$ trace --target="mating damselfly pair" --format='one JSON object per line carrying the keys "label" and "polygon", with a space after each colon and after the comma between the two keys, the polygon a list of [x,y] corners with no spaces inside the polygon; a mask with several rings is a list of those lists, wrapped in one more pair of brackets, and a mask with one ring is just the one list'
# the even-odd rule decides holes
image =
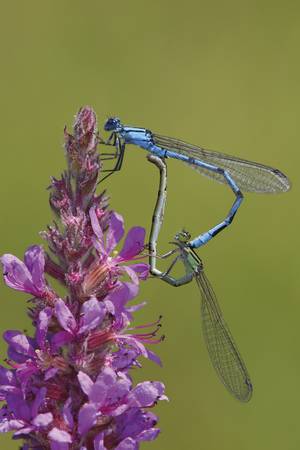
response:
{"label": "mating damselfly pair", "polygon": [[[276,193],[285,192],[290,189],[290,183],[287,177],[280,171],[271,167],[195,146],[173,138],[162,136],[144,128],[123,125],[118,118],[111,118],[106,121],[104,129],[111,132],[110,138],[102,143],[115,146],[115,153],[111,156],[117,160],[115,166],[107,176],[121,169],[127,144],[132,144],[146,150],[150,153],[148,157],[149,161],[157,166],[160,172],[160,179],[157,202],[154,210],[149,245],[151,274],[174,286],[180,286],[189,282],[195,278],[201,294],[202,301],[201,305],[203,334],[211,361],[219,377],[231,394],[241,401],[250,401],[253,389],[248,372],[227,325],[224,320],[214,292],[204,273],[202,262],[194,250],[204,245],[221,231],[230,225],[243,199],[242,191],[260,193]],[[163,272],[157,268],[157,243],[160,230],[162,225],[167,192],[167,176],[166,159],[176,159],[185,163],[200,173],[217,181],[228,185],[235,195],[234,203],[225,219],[212,228],[192,239],[189,233],[183,230],[175,235],[174,249],[159,258],[167,258],[174,255],[174,259],[167,271]],[[176,278],[171,275],[172,269],[178,261],[182,262],[186,273],[181,278]]]}

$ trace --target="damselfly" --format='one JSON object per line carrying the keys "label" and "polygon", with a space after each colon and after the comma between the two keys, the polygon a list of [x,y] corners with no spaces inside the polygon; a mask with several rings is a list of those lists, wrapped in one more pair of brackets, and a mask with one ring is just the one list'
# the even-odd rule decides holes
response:
{"label": "damselfly", "polygon": [[271,167],[213,151],[207,150],[176,139],[159,135],[147,129],[123,125],[119,119],[114,117],[107,120],[104,127],[105,131],[112,131],[108,141],[100,141],[116,147],[114,158],[118,159],[111,173],[121,169],[126,145],[131,144],[138,146],[161,158],[170,158],[180,160],[200,173],[229,186],[236,198],[228,214],[224,220],[204,234],[198,236],[190,242],[190,248],[198,248],[206,243],[222,230],[230,225],[243,199],[242,191],[261,193],[277,193],[289,190],[290,183],[287,177],[280,171]]}
{"label": "damselfly", "polygon": [[[204,339],[206,344],[211,361],[219,377],[229,392],[239,400],[245,402],[250,400],[252,393],[252,386],[248,372],[227,325],[224,320],[214,292],[204,272],[202,261],[191,247],[190,234],[184,230],[180,232],[175,236],[174,249],[159,258],[167,258],[174,254],[174,258],[167,271],[163,272],[156,267],[157,259],[157,242],[164,215],[164,209],[166,201],[167,191],[167,171],[165,161],[154,155],[149,155],[148,160],[156,165],[160,171],[160,181],[157,200],[152,219],[152,225],[149,244],[150,258],[150,268],[152,275],[158,277],[173,286],[181,286],[195,279],[201,294],[202,301],[201,305],[202,327]],[[178,278],[171,275],[172,269],[178,261],[182,262],[185,269],[185,273],[182,277]]]}

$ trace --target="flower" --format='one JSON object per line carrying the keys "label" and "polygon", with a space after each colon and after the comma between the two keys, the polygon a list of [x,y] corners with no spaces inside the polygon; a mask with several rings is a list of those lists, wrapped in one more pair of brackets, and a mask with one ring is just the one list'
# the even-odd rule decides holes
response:
{"label": "flower", "polygon": [[14,431],[14,437],[23,436],[35,432],[40,433],[50,425],[53,420],[53,416],[51,412],[43,412],[39,413],[39,410],[43,408],[46,396],[46,388],[42,388],[37,391],[32,402],[24,399],[21,391],[16,391],[7,395],[6,397],[7,405],[1,409],[1,417],[0,432]]}
{"label": "flower", "polygon": [[124,235],[124,222],[122,217],[118,214],[114,212],[110,215],[108,226],[108,230],[105,239],[97,215],[96,208],[92,207],[89,213],[94,234],[93,241],[98,257],[87,273],[83,281],[83,291],[85,295],[101,295],[102,292],[111,289],[120,275],[127,274],[131,279],[133,283],[138,284],[139,279],[146,279],[149,273],[149,268],[148,264],[140,263],[128,265],[124,264],[130,261],[135,260],[144,248],[145,232],[144,228],[140,227],[134,227],[130,229],[126,237],[122,250],[114,256],[110,256]]}
{"label": "flower", "polygon": [[[58,219],[42,233],[49,246],[49,253],[36,244],[28,248],[23,261],[8,253],[1,257],[4,280],[7,286],[31,295],[29,313],[35,331],[33,336],[18,330],[7,330],[3,336],[8,346],[6,367],[0,365],[0,432],[13,432],[13,438],[23,440],[22,450],[137,450],[141,442],[154,440],[159,432],[156,415],[146,409],[154,407],[158,401],[165,400],[164,385],[157,381],[146,381],[134,384],[130,375],[131,368],[141,368],[141,355],[161,365],[160,359],[146,346],[160,343],[164,337],[156,337],[161,325],[161,317],[153,323],[131,327],[132,315],[146,303],[130,304],[138,295],[140,280],[147,280],[149,265],[138,261],[144,248],[145,230],[139,226],[129,229],[119,254],[115,250],[125,233],[122,215],[108,209],[108,200],[104,194],[96,195],[96,189],[99,178],[100,162],[97,150],[98,139],[96,115],[90,107],[84,107],[76,116],[73,135],[65,132],[65,146],[68,169],[60,179],[52,179],[50,190],[50,204]],[[64,287],[58,291],[51,284],[49,278],[53,278]]]}
{"label": "flower", "polygon": [[89,402],[84,404],[79,412],[79,434],[86,434],[92,426],[96,424],[99,418],[101,419],[105,416],[109,416],[116,417],[131,409],[151,407],[159,400],[165,400],[164,389],[164,384],[157,382],[147,382],[139,383],[136,387],[132,388],[132,382],[125,374],[121,373],[117,374],[113,369],[106,367],[98,376],[94,383],[84,372],[79,372],[78,379],[83,392],[88,396]]}
{"label": "flower", "polygon": [[36,297],[45,298],[50,296],[51,292],[46,283],[44,275],[45,258],[43,248],[37,245],[33,245],[26,250],[24,257],[24,262],[10,254],[4,254],[0,259],[3,266],[3,274],[5,283],[10,287],[17,290],[28,293]]}

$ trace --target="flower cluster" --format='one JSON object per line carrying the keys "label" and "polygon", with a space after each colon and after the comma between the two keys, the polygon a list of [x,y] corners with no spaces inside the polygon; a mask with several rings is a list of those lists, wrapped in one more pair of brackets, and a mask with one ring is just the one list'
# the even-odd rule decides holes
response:
{"label": "flower cluster", "polygon": [[[41,234],[48,244],[49,253],[38,245],[31,246],[25,253],[23,261],[10,254],[2,255],[1,260],[5,285],[31,295],[29,313],[35,331],[32,337],[18,330],[8,330],[3,334],[8,347],[7,367],[0,366],[0,399],[3,403],[0,413],[0,432],[13,432],[14,439],[23,439],[22,450],[137,450],[141,441],[155,439],[159,432],[156,415],[146,410],[165,398],[163,383],[147,381],[134,385],[129,373],[130,368],[140,367],[139,357],[144,356],[160,364],[159,358],[144,345],[159,343],[163,337],[157,337],[161,318],[151,324],[130,328],[133,313],[145,304],[127,305],[138,293],[140,280],[146,280],[149,270],[148,264],[138,261],[144,248],[145,230],[140,227],[132,227],[127,234],[120,252],[115,249],[124,236],[123,217],[108,208],[108,199],[104,194],[96,195],[96,189],[99,178],[100,163],[97,147],[98,143],[96,118],[92,108],[86,107],[80,110],[76,117],[73,134],[65,133],[65,146],[68,169],[60,179],[52,179],[50,190],[50,204],[58,219]],[[50,284],[51,277],[61,284],[60,294]]]}

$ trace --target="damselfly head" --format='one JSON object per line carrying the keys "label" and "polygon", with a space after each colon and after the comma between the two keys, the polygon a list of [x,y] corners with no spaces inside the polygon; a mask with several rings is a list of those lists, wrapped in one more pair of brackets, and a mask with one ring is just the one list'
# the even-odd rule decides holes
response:
{"label": "damselfly head", "polygon": [[104,130],[107,131],[117,131],[122,127],[120,119],[115,117],[108,118],[104,126]]}
{"label": "damselfly head", "polygon": [[185,243],[189,241],[191,238],[191,234],[187,231],[183,229],[175,235],[175,240],[179,242]]}

